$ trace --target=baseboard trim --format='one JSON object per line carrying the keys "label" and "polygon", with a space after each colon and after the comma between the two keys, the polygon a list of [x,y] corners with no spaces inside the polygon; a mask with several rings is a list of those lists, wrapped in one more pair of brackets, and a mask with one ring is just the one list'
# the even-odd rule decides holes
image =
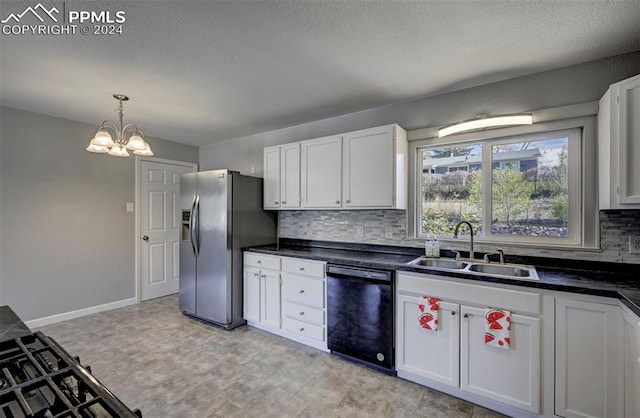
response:
{"label": "baseboard trim", "polygon": [[52,324],[96,313],[132,305],[138,303],[137,298],[132,298],[86,308],[45,317],[27,321],[24,323],[31,329],[41,327]]}

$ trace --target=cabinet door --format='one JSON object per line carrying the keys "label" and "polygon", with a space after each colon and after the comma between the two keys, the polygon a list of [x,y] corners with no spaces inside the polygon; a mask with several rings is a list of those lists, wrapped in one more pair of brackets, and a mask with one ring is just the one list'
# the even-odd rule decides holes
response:
{"label": "cabinet door", "polygon": [[343,143],[343,190],[344,206],[354,208],[362,207],[373,208],[377,207],[386,208],[394,207],[395,194],[394,145],[394,131],[393,126],[385,126],[377,128],[368,129],[344,135]]}
{"label": "cabinet door", "polygon": [[337,136],[306,141],[302,142],[302,178],[303,208],[342,208],[342,136]]}
{"label": "cabinet door", "polygon": [[439,331],[428,331],[418,325],[418,297],[399,294],[396,303],[396,322],[396,370],[405,371],[414,375],[443,383],[458,388],[459,380],[459,305],[444,302],[440,302]]}
{"label": "cabinet door", "polygon": [[280,187],[281,183],[280,174],[281,170],[280,163],[280,147],[270,147],[263,150],[263,168],[264,172],[263,195],[263,207],[266,209],[280,209]]}
{"label": "cabinet door", "polygon": [[640,161],[640,76],[637,76],[616,85],[618,99],[619,115],[618,127],[620,164],[619,165],[619,200],[621,204],[640,204],[640,164],[637,163]]}
{"label": "cabinet door", "polygon": [[624,417],[636,417],[640,416],[640,318],[630,313],[623,312],[624,354]]}
{"label": "cabinet door", "polygon": [[281,324],[281,301],[280,274],[277,272],[262,270],[261,273],[262,297],[263,302],[261,316],[263,324],[271,326],[275,328],[280,328]]}
{"label": "cabinet door", "polygon": [[280,184],[281,200],[281,208],[299,208],[301,205],[301,190],[300,179],[301,175],[300,154],[301,147],[299,143],[294,144],[281,146],[281,152],[280,156],[281,160],[280,172],[281,186]]}
{"label": "cabinet door", "polygon": [[460,389],[480,395],[538,414],[540,409],[540,319],[531,317],[512,314],[511,323],[511,349],[506,349],[485,345],[485,313],[484,309],[465,306],[461,307],[460,344]]}
{"label": "cabinet door", "polygon": [[244,319],[248,321],[260,322],[261,318],[260,314],[261,312],[261,289],[260,270],[255,268],[245,267],[244,266],[243,283],[243,307]]}
{"label": "cabinet door", "polygon": [[555,414],[564,417],[620,417],[622,396],[620,361],[621,318],[620,307],[596,303],[561,299],[556,299],[556,395]]}

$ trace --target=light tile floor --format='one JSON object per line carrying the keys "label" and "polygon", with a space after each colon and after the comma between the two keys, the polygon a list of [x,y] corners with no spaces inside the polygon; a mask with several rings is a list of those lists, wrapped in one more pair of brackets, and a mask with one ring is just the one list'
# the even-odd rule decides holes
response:
{"label": "light tile floor", "polygon": [[177,307],[177,296],[173,295],[114,310],[83,317],[44,327],[39,330],[55,339],[71,354],[80,356],[82,364],[91,366],[93,374],[131,408],[139,408],[145,418],[192,417],[432,417],[502,417],[497,413],[413,383],[366,369],[325,353],[251,327],[244,326],[232,331],[226,331],[184,316]]}

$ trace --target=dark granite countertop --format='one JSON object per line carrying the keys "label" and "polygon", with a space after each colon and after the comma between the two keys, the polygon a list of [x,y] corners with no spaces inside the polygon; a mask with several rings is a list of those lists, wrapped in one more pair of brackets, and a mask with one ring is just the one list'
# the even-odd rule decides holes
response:
{"label": "dark granite countertop", "polygon": [[28,335],[30,335],[32,332],[13,311],[9,306],[0,306],[0,341],[10,340]]}
{"label": "dark granite countertop", "polygon": [[[419,248],[402,247],[347,243],[282,239],[279,244],[246,248],[245,250],[253,252],[323,261],[357,267],[418,272],[472,280],[600,296],[617,298],[637,315],[640,316],[640,265],[567,260],[563,259],[550,259],[537,257],[507,256],[507,262],[535,266],[539,280],[501,278],[440,270],[405,264],[423,254],[423,250]],[[454,256],[452,252],[442,251],[443,255]],[[483,254],[477,253],[476,257],[480,257],[479,263]]]}

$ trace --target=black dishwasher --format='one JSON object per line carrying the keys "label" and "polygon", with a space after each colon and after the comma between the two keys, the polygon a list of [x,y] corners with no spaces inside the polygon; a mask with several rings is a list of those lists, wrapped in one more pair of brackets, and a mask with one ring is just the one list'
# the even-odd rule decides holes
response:
{"label": "black dishwasher", "polygon": [[328,327],[328,347],[332,352],[352,361],[388,374],[395,375],[394,362],[393,293],[392,284],[394,271],[375,270],[328,264],[327,269],[327,284],[328,292],[327,305]]}

